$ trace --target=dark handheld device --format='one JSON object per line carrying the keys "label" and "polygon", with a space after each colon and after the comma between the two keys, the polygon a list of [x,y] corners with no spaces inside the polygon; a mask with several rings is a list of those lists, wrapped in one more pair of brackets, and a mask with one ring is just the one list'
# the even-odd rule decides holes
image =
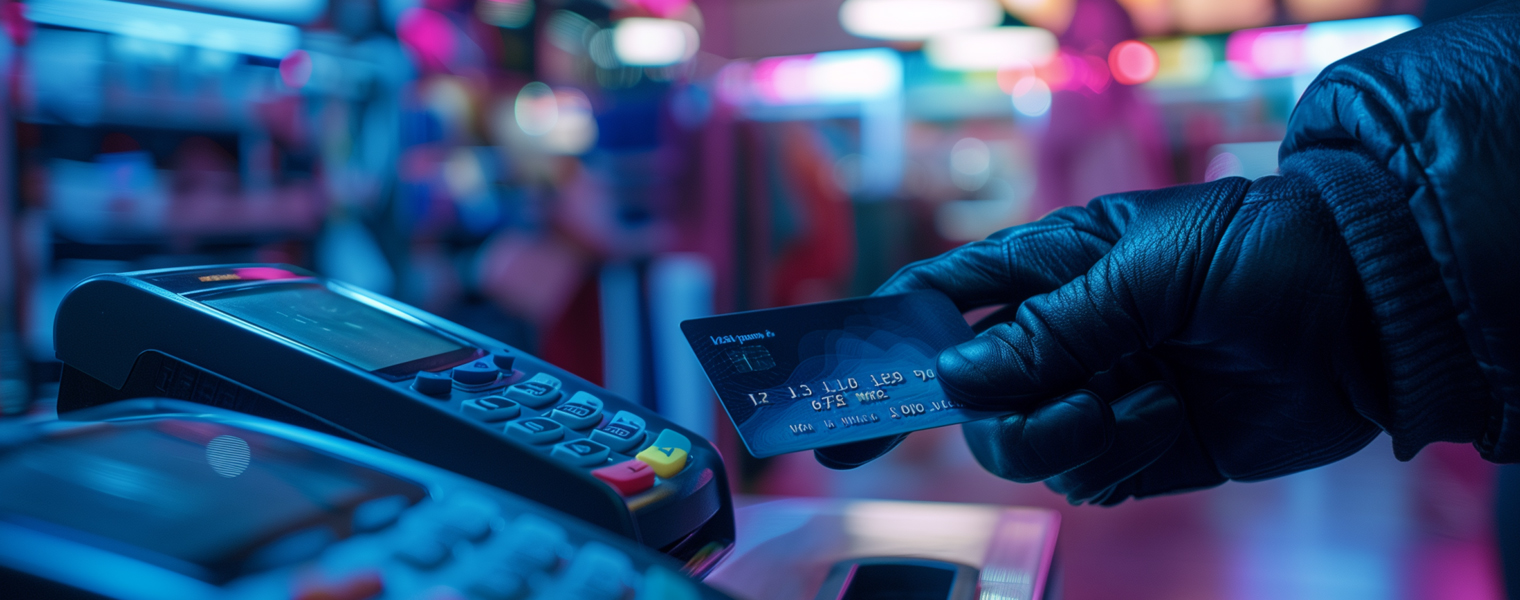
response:
{"label": "dark handheld device", "polygon": [[58,403],[60,413],[131,398],[168,397],[235,410],[357,440],[480,480],[636,540],[686,562],[688,573],[702,574],[731,547],[734,534],[732,506],[722,459],[710,443],[688,430],[546,362],[413,307],[285,265],[234,265],[146,271],[93,277],[77,285],[62,301],[55,318],[55,350],[64,365]]}
{"label": "dark handheld device", "polygon": [[179,401],[138,399],[73,413],[82,420],[0,425],[0,587],[9,598],[121,598],[359,600],[374,598],[427,598],[637,600],[725,598],[721,593],[679,574],[680,563],[637,544],[495,488],[419,462],[282,423]]}
{"label": "dark handheld device", "polygon": [[966,565],[936,560],[895,557],[878,557],[845,560],[835,564],[830,570],[825,581],[813,600],[974,600],[979,596],[978,581],[978,570]]}

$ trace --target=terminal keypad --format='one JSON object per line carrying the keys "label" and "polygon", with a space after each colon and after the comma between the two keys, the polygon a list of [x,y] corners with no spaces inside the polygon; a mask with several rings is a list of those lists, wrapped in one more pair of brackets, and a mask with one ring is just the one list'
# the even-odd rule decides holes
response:
{"label": "terminal keypad", "polygon": [[628,411],[619,411],[607,424],[597,429],[591,433],[591,439],[600,442],[615,451],[625,453],[633,449],[643,440],[646,426],[644,420],[637,415]]}
{"label": "terminal keypad", "polygon": [[593,426],[601,421],[603,406],[602,401],[591,394],[586,392],[577,392],[568,401],[555,407],[549,418],[560,422],[573,429],[585,429]]}
{"label": "terminal keypad", "polygon": [[[703,592],[701,586],[670,569],[648,561],[618,545],[628,542],[602,538],[589,527],[559,521],[540,507],[490,489],[449,484],[419,501],[400,496],[382,497],[362,504],[354,510],[354,536],[326,549],[323,555],[300,567],[304,573],[293,587],[278,573],[265,573],[264,589],[289,589],[293,600],[378,600],[382,598],[454,598],[473,600],[542,600],[563,598],[581,600],[697,600],[718,595]],[[637,460],[625,459],[593,472],[627,496],[649,489],[655,478],[652,467]],[[576,456],[594,456],[603,461],[613,460],[609,448],[583,437],[553,445],[556,457],[561,449],[573,448]],[[619,468],[618,484],[602,476],[613,466]],[[680,439],[667,436],[665,442],[679,445]]]}
{"label": "terminal keypad", "polygon": [[563,436],[565,428],[559,423],[550,419],[539,417],[509,423],[504,430],[508,436],[533,445],[548,444],[559,440]]}
{"label": "terminal keypad", "polygon": [[526,406],[537,408],[548,406],[558,400],[561,395],[560,389],[562,385],[558,379],[545,373],[539,373],[527,381],[511,385],[507,388],[506,396]]}
{"label": "terminal keypad", "polygon": [[433,373],[424,371],[416,374],[411,387],[418,392],[432,397],[445,398],[450,396],[452,389],[452,381],[450,375],[446,373]]}
{"label": "terminal keypad", "polygon": [[607,447],[589,439],[578,439],[559,443],[552,451],[552,456],[570,464],[581,467],[599,466],[606,461],[610,452]]}
{"label": "terminal keypad", "polygon": [[[632,411],[620,410],[609,416],[603,399],[588,391],[567,392],[559,379],[548,373],[524,373],[510,368],[522,364],[506,352],[500,351],[440,374],[418,374],[418,379],[452,379],[454,399],[462,416],[498,429],[502,435],[541,449],[563,464],[584,469],[625,497],[648,491],[662,479],[672,478],[685,469],[692,443],[674,430],[649,430],[645,419]],[[479,584],[494,589],[502,586],[497,582]],[[492,596],[482,589],[481,597]]]}
{"label": "terminal keypad", "polygon": [[461,412],[468,417],[485,422],[496,422],[505,421],[521,415],[521,406],[516,402],[501,396],[487,396],[466,401],[461,406]]}
{"label": "terminal keypad", "polygon": [[572,534],[566,526],[534,511],[513,511],[488,496],[469,491],[460,491],[404,508],[402,518],[379,529],[366,532],[368,538],[349,543],[357,548],[391,547],[390,558],[414,575],[384,570],[384,564],[327,579],[319,585],[309,585],[299,600],[351,596],[334,593],[352,588],[369,594],[352,598],[371,598],[385,591],[386,579],[410,590],[431,579],[434,589],[452,589],[465,594],[461,597],[483,600],[524,600],[530,598],[574,598],[578,600],[651,600],[667,598],[698,599],[697,588],[688,580],[660,566],[639,564],[624,550],[580,533]]}
{"label": "terminal keypad", "polygon": [[499,369],[490,361],[486,359],[480,359],[455,367],[451,372],[452,380],[462,386],[476,386],[494,383],[500,375]]}

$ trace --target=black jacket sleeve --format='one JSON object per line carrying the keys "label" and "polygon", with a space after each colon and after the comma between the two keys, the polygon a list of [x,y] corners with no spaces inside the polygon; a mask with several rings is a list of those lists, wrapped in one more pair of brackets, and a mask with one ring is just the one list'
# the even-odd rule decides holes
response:
{"label": "black jacket sleeve", "polygon": [[1520,462],[1520,1],[1507,1],[1405,34],[1332,65],[1312,84],[1295,110],[1280,154],[1283,171],[1309,177],[1331,208],[1349,246],[1376,321],[1389,388],[1386,402],[1357,408],[1393,436],[1397,455],[1403,460],[1433,441],[1473,442],[1488,460]]}

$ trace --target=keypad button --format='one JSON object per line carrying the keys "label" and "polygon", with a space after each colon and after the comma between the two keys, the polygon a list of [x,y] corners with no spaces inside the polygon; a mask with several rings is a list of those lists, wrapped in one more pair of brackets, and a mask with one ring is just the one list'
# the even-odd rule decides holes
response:
{"label": "keypad button", "polygon": [[561,395],[561,382],[553,376],[543,373],[538,373],[528,380],[509,386],[506,391],[506,396],[527,406],[537,408],[547,406],[558,400]]}
{"label": "keypad button", "polygon": [[620,551],[597,541],[588,541],[574,556],[560,581],[555,597],[574,598],[581,600],[614,600],[622,598],[633,570],[631,562],[627,555]]}
{"label": "keypad button", "polygon": [[490,360],[482,358],[454,368],[451,373],[454,381],[462,385],[471,386],[489,384],[495,382],[500,372]]}
{"label": "keypad button", "polygon": [[527,596],[529,589],[527,583],[521,575],[509,569],[496,569],[489,572],[471,584],[468,589],[472,596],[487,600],[518,600]]}
{"label": "keypad button", "polygon": [[505,433],[510,437],[531,444],[546,444],[557,441],[563,436],[565,428],[559,423],[550,419],[537,417],[513,422],[506,426]]}
{"label": "keypad button", "polygon": [[698,591],[686,577],[658,565],[649,568],[644,575],[635,600],[699,600],[700,596]]}
{"label": "keypad button", "polygon": [[558,565],[559,551],[568,544],[568,536],[563,527],[539,515],[528,513],[517,518],[508,528],[503,537],[509,541],[505,552],[507,563],[503,566],[523,571],[550,571]]}
{"label": "keypad button", "polygon": [[418,568],[427,569],[435,568],[448,559],[451,551],[442,541],[429,537],[418,536],[403,544],[396,552],[396,557],[401,560]]}
{"label": "keypad button", "polygon": [[448,397],[452,391],[452,380],[448,374],[428,372],[424,371],[416,374],[411,388],[423,394],[436,397]]}
{"label": "keypad button", "polygon": [[509,352],[504,350],[492,351],[490,357],[493,363],[497,368],[506,373],[511,373],[515,365],[515,356]]}
{"label": "keypad button", "polygon": [[628,411],[618,411],[611,421],[591,433],[590,438],[607,446],[616,452],[625,453],[638,446],[644,437],[645,429],[645,421],[637,415]]}
{"label": "keypad button", "polygon": [[560,443],[551,451],[551,456],[572,465],[581,467],[598,465],[606,461],[610,451],[606,446],[590,440],[580,439]]}
{"label": "keypad button", "polygon": [[467,401],[461,404],[460,410],[466,416],[482,422],[498,422],[512,419],[518,416],[522,412],[519,403],[501,396],[488,396]]}
{"label": "keypad button", "polygon": [[677,432],[667,429],[658,436],[654,444],[639,453],[635,458],[650,465],[658,476],[664,478],[672,477],[681,471],[686,464],[691,446],[689,439]]}
{"label": "keypad button", "polygon": [[647,490],[654,484],[655,472],[649,464],[639,460],[629,460],[624,462],[594,470],[592,475],[610,486],[624,496],[630,496]]}
{"label": "keypad button", "polygon": [[555,408],[549,416],[553,419],[560,422],[573,429],[583,429],[591,427],[599,423],[603,413],[603,401],[588,392],[576,392],[569,400]]}
{"label": "keypad button", "polygon": [[493,512],[484,507],[471,504],[451,504],[437,516],[443,537],[450,539],[462,539],[474,542],[480,542],[490,535]]}
{"label": "keypad button", "polygon": [[353,521],[352,528],[355,533],[364,533],[379,530],[393,525],[412,502],[406,497],[397,495],[375,499],[364,503],[355,508],[353,515]]}
{"label": "keypad button", "polygon": [[658,446],[665,446],[679,448],[689,453],[692,449],[692,445],[689,439],[681,433],[671,429],[667,429],[660,432],[653,445]]}
{"label": "keypad button", "polygon": [[383,576],[379,571],[362,571],[333,582],[310,585],[296,594],[294,600],[367,600],[380,595],[385,591]]}

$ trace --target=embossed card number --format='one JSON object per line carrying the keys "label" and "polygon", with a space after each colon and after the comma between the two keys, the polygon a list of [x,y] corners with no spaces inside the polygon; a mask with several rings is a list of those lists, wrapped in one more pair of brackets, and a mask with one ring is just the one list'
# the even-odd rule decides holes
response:
{"label": "embossed card number", "polygon": [[939,351],[972,338],[973,333],[950,301],[936,292],[917,292],[901,295],[872,297],[718,316],[684,322],[681,327],[725,408],[753,456],[763,457],[987,418],[997,413],[971,410],[945,397],[934,369]]}

